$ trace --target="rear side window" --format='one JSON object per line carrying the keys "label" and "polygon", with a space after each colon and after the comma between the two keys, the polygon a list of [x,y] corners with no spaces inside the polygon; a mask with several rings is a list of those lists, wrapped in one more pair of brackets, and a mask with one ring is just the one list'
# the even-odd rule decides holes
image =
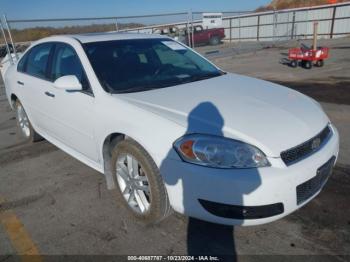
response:
{"label": "rear side window", "polygon": [[46,78],[46,75],[49,58],[50,52],[52,48],[53,45],[50,43],[44,43],[46,44],[41,44],[32,48],[29,52],[28,57],[26,62],[25,71],[28,74],[41,78]]}
{"label": "rear side window", "polygon": [[21,72],[25,72],[25,68],[27,59],[28,57],[28,53],[26,53],[20,60],[18,63],[17,67],[17,71]]}

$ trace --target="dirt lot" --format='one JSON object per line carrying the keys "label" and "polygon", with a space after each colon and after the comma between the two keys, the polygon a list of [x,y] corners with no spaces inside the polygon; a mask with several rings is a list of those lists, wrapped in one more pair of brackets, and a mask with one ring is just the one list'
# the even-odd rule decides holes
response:
{"label": "dirt lot", "polygon": [[[300,68],[292,69],[279,63],[288,46],[282,47],[251,50],[240,53],[235,52],[237,45],[224,45],[219,47],[219,52],[206,55],[226,70],[284,83],[314,97],[321,102],[326,112],[338,128],[341,136],[341,154],[333,175],[320,195],[302,209],[276,222],[265,225],[245,228],[221,226],[174,215],[156,227],[145,227],[132,221],[123,207],[115,201],[115,192],[106,190],[104,177],[45,141],[34,144],[25,144],[16,136],[15,119],[5,98],[3,86],[0,90],[0,245],[0,261],[17,261],[16,254],[29,252],[33,254],[48,255],[121,255],[142,254],[154,255],[195,254],[228,255],[227,261],[262,261],[281,260],[346,261],[350,260],[350,138],[350,107],[349,96],[350,53],[345,47],[350,46],[350,39],[332,42],[340,48],[332,50],[332,57],[324,68],[316,68],[309,71]],[[203,53],[216,51],[214,47],[198,49]],[[92,257],[76,257],[84,260]],[[123,257],[111,257],[116,261]],[[323,84],[314,85],[316,81]],[[286,255],[301,255],[291,257]],[[262,257],[253,255],[267,255]]]}

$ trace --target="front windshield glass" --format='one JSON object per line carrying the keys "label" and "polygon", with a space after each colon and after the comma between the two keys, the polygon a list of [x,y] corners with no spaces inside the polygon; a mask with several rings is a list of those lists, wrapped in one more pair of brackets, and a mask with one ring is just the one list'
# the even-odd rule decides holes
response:
{"label": "front windshield glass", "polygon": [[166,87],[210,78],[222,75],[223,73],[210,63],[186,47],[170,39],[135,39],[133,40],[121,40],[98,42],[87,43],[83,45],[86,53],[97,76],[101,84],[105,90],[111,93],[124,93],[144,91]]}

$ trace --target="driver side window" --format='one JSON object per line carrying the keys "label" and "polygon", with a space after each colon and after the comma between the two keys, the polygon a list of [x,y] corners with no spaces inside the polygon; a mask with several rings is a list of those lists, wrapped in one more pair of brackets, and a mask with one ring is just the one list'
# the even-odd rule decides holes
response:
{"label": "driver side window", "polygon": [[56,46],[55,53],[53,59],[51,71],[51,78],[54,82],[58,78],[63,76],[70,75],[75,75],[78,79],[82,85],[83,91],[87,93],[93,94],[88,80],[82,65],[78,56],[73,48],[66,44],[57,44]]}

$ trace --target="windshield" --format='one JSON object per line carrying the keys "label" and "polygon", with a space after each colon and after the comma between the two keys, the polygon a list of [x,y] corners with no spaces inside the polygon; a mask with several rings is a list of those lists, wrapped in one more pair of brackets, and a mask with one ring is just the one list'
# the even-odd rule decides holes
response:
{"label": "windshield", "polygon": [[82,44],[93,68],[101,84],[105,90],[111,93],[124,93],[144,91],[161,88],[205,79],[222,75],[223,73],[210,63],[186,47],[170,39],[136,39],[132,40],[120,40],[100,42],[95,42]]}

